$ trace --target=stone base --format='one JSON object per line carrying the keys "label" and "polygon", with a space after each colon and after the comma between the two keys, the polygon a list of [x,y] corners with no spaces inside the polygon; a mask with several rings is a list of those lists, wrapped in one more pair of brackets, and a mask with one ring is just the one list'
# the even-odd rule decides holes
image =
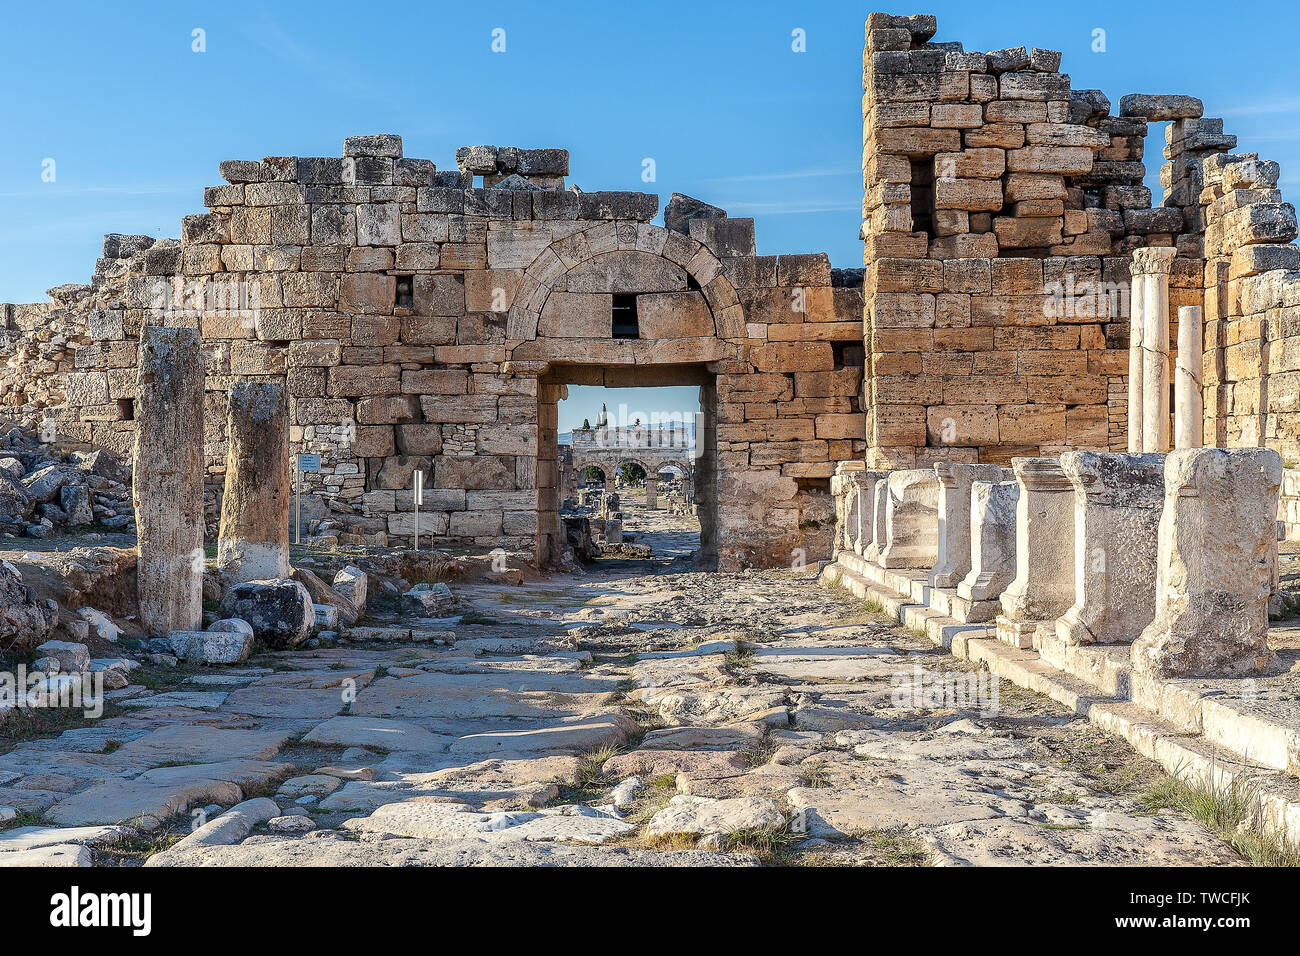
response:
{"label": "stone base", "polygon": [[930,607],[961,623],[981,623],[993,621],[1000,611],[1000,605],[996,600],[986,601],[972,601],[959,595],[955,589],[931,588]]}
{"label": "stone base", "polygon": [[1014,621],[1002,615],[997,615],[996,620],[996,636],[998,640],[1012,647],[1023,649],[1031,649],[1033,645],[1034,634],[1040,622],[1036,621]]}

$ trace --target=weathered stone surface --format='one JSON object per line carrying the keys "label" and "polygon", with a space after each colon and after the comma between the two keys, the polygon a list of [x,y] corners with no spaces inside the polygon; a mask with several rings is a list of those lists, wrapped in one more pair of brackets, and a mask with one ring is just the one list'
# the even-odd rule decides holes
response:
{"label": "weathered stone surface", "polygon": [[996,465],[973,465],[950,463],[939,463],[934,466],[940,484],[937,508],[937,560],[930,573],[931,585],[938,588],[955,588],[969,573],[971,566],[971,521],[972,483],[976,481],[998,481],[1002,476],[1002,469]]}
{"label": "weathered stone surface", "polygon": [[938,556],[938,515],[939,481],[934,471],[929,469],[891,471],[887,483],[887,506],[885,522],[885,543],[879,553],[880,564],[887,568],[905,568],[928,569],[933,566]]}
{"label": "weathered stone surface", "polygon": [[201,442],[203,414],[204,367],[197,330],[146,326],[141,331],[139,360],[136,439],[133,463],[133,490],[140,556],[137,570],[139,615],[142,626],[153,636],[161,637],[171,630],[200,628],[202,618],[203,526],[203,460]]}
{"label": "weathered stone surface", "polygon": [[221,631],[216,632],[186,631],[172,631],[166,636],[177,658],[191,662],[215,664],[231,664],[246,661],[253,642],[251,627],[247,632]]}
{"label": "weathered stone surface", "polygon": [[784,828],[786,819],[771,799],[752,797],[719,800],[682,794],[672,798],[667,807],[655,814],[646,826],[645,835],[650,838],[681,834],[697,836],[722,835],[743,831]]}
{"label": "weathered stone surface", "polygon": [[1015,458],[1012,465],[1019,487],[1017,510],[1016,576],[1001,596],[1002,616],[998,617],[1000,630],[1004,619],[1012,624],[1058,618],[1074,601],[1074,488],[1056,460],[1044,458]]}
{"label": "weathered stone surface", "polygon": [[364,842],[325,832],[321,839],[273,837],[254,837],[237,846],[176,853],[169,851],[151,857],[146,866],[325,866],[348,867],[385,865],[394,866],[642,866],[663,867],[686,866],[752,866],[758,863],[753,856],[695,850],[667,852],[528,841],[490,842],[477,838],[434,842],[412,839],[398,839]]}
{"label": "weathered stone surface", "polygon": [[255,826],[280,815],[280,809],[271,799],[260,797],[239,803],[223,813],[194,830],[175,844],[173,848],[183,851],[192,847],[206,847],[236,844],[246,838]]}
{"label": "weathered stone surface", "polygon": [[227,431],[228,448],[216,566],[231,583],[288,578],[290,571],[288,554],[290,489],[288,396],[283,385],[271,382],[238,382],[231,388],[228,404]]}
{"label": "weathered stone surface", "polygon": [[1016,516],[1020,487],[1016,481],[976,482],[972,483],[971,527],[970,531],[972,562],[971,570],[957,586],[958,597],[974,602],[997,600],[1015,577],[1017,564],[1016,557],[1017,538]]}
{"label": "weathered stone surface", "polygon": [[1192,96],[1173,94],[1128,94],[1120,98],[1118,115],[1122,117],[1141,117],[1149,121],[1158,122],[1200,117],[1203,113],[1202,101]]}
{"label": "weathered stone surface", "polygon": [[1268,556],[1276,541],[1277,497],[1282,478],[1281,457],[1271,449],[1180,449],[1168,454],[1165,465],[1165,502],[1160,524],[1155,617],[1132,647],[1134,670],[1154,677],[1235,676],[1268,672],[1276,662],[1267,645],[1267,601],[1273,585]]}
{"label": "weathered stone surface", "polygon": [[88,648],[85,644],[55,640],[50,640],[36,647],[35,652],[38,656],[54,658],[58,663],[59,670],[64,673],[76,673],[90,670],[91,656]]}
{"label": "weathered stone surface", "polygon": [[315,614],[309,593],[300,583],[290,580],[243,581],[229,589],[222,600],[219,611],[222,617],[239,618],[250,624],[257,639],[272,647],[293,647],[307,639],[311,634],[315,619]]}
{"label": "weathered stone surface", "polygon": [[1135,639],[1151,620],[1155,607],[1158,529],[1164,498],[1164,455],[1129,455],[1068,452],[1061,456],[1061,466],[1074,488],[1074,539],[1075,601],[1056,624],[1056,635],[1070,644],[1127,643]]}

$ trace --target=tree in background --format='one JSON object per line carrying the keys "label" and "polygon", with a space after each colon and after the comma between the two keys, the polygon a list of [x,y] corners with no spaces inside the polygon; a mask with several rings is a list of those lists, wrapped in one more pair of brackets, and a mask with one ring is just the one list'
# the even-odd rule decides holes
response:
{"label": "tree in background", "polygon": [[646,475],[645,469],[635,462],[628,461],[623,463],[619,471],[620,478],[627,484],[635,484],[645,479]]}

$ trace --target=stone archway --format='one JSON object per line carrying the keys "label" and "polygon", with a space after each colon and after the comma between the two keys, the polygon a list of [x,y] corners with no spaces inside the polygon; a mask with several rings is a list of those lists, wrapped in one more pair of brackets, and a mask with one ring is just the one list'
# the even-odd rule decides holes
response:
{"label": "stone archway", "polygon": [[[716,561],[717,480],[715,475],[717,406],[716,377],[720,368],[741,362],[746,329],[743,308],[720,260],[701,243],[679,233],[644,222],[614,221],[595,226],[551,243],[536,256],[519,281],[507,321],[508,371],[537,378],[537,555],[543,564],[557,558],[560,541],[555,443],[558,432],[556,406],[570,384],[655,387],[669,385],[700,386],[704,424],[695,440],[703,450],[696,462],[696,499],[701,506],[701,549],[705,563]],[[613,308],[614,296],[635,297],[638,327],[635,337],[614,335]]]}

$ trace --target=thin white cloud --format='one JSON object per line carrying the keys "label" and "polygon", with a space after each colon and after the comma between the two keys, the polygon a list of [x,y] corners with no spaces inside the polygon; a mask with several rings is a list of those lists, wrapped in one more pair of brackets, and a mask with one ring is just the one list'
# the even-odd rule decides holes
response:
{"label": "thin white cloud", "polygon": [[1220,111],[1222,116],[1227,117],[1232,116],[1265,115],[1284,113],[1300,112],[1300,98],[1294,97],[1286,97],[1271,100],[1257,101],[1236,105]]}
{"label": "thin white cloud", "polygon": [[795,170],[746,174],[704,179],[698,181],[713,183],[727,183],[778,181],[846,176],[855,176],[861,172],[857,167],[844,166],[842,167],[819,167]]}
{"label": "thin white cloud", "polygon": [[32,198],[51,199],[92,196],[137,197],[156,195],[171,195],[189,192],[201,193],[201,189],[188,185],[163,186],[159,185],[137,184],[82,186],[65,186],[56,182],[38,188],[24,191],[0,192],[0,198]]}
{"label": "thin white cloud", "polygon": [[852,203],[835,200],[799,200],[795,199],[770,202],[729,202],[725,204],[729,211],[766,215],[806,214],[856,211],[861,210],[861,201]]}

